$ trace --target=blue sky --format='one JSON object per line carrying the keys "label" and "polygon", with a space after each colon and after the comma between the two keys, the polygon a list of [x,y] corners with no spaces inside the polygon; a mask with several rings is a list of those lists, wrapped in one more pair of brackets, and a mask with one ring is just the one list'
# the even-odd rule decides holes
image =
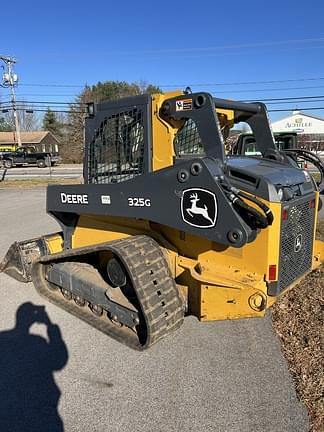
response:
{"label": "blue sky", "polygon": [[[18,99],[37,101],[72,101],[85,83],[94,84],[100,80],[125,80],[131,82],[143,80],[160,86],[164,90],[184,87],[191,84],[193,91],[204,90],[220,97],[240,100],[324,95],[324,2],[319,0],[306,2],[294,1],[243,1],[219,2],[214,0],[163,2],[125,0],[121,2],[98,1],[88,2],[61,0],[53,2],[16,0],[13,8],[2,8],[0,54],[13,56],[18,60],[14,70],[19,74],[20,83],[17,90]],[[273,105],[268,105],[269,109],[324,106],[324,102],[320,102]],[[0,102],[8,99],[7,90],[0,89]],[[290,113],[270,114],[274,118],[282,118]],[[309,112],[324,117],[324,110]],[[80,87],[58,87],[51,84]]]}

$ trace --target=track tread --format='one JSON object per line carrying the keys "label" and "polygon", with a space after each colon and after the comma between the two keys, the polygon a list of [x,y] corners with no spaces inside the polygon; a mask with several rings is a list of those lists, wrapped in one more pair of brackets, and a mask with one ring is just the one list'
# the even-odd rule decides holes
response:
{"label": "track tread", "polygon": [[[174,280],[171,275],[168,264],[162,251],[157,242],[148,236],[140,235],[99,245],[69,250],[53,256],[49,255],[42,257],[36,261],[32,269],[32,274],[34,285],[39,294],[108,335],[134,349],[143,350],[148,348],[181,326],[184,316],[183,304]],[[146,328],[146,338],[144,342],[140,342],[135,332],[126,327],[119,328],[115,326],[107,319],[93,315],[87,308],[81,308],[75,305],[73,301],[68,301],[60,294],[59,290],[50,289],[50,284],[46,281],[45,269],[50,262],[71,258],[75,259],[79,255],[95,252],[103,250],[110,250],[122,261],[129,274],[140,305]]]}

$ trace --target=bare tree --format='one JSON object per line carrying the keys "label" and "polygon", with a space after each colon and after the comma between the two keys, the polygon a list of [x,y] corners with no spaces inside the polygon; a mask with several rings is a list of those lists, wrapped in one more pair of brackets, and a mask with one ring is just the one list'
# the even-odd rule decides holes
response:
{"label": "bare tree", "polygon": [[[24,102],[20,102],[17,105],[17,110],[19,121],[21,131],[32,131],[40,129],[40,119],[33,109],[33,106],[29,105]],[[10,130],[15,130],[15,124],[13,116],[13,111],[11,106],[6,106],[5,112],[1,113],[1,118],[3,118],[3,122],[7,125]]]}
{"label": "bare tree", "polygon": [[19,112],[19,116],[20,126],[22,131],[34,131],[40,129],[40,119],[31,106],[26,106],[25,109],[20,109]]}
{"label": "bare tree", "polygon": [[320,134],[316,133],[318,134],[299,134],[298,137],[298,147],[304,149],[310,150],[314,152],[324,151],[324,134]]}

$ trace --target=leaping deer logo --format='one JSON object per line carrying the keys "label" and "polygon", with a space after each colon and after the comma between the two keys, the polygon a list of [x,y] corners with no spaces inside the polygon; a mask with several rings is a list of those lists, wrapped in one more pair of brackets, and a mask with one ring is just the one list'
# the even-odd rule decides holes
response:
{"label": "leaping deer logo", "polygon": [[209,217],[208,213],[208,209],[205,203],[204,207],[198,207],[196,202],[200,201],[200,200],[197,193],[192,193],[190,196],[191,208],[187,208],[186,210],[188,214],[192,217],[194,217],[194,215],[200,215],[204,217],[206,219],[212,224],[215,222]]}

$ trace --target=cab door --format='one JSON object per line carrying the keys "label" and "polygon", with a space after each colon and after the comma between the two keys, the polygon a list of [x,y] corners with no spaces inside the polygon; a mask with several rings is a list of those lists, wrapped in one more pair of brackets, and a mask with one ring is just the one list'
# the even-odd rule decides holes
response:
{"label": "cab door", "polygon": [[26,157],[25,156],[25,150],[23,148],[19,148],[15,151],[14,156],[14,163],[17,164],[24,164],[25,162]]}
{"label": "cab door", "polygon": [[25,163],[31,164],[36,163],[36,158],[34,154],[35,153],[35,149],[31,147],[29,147],[25,149]]}

